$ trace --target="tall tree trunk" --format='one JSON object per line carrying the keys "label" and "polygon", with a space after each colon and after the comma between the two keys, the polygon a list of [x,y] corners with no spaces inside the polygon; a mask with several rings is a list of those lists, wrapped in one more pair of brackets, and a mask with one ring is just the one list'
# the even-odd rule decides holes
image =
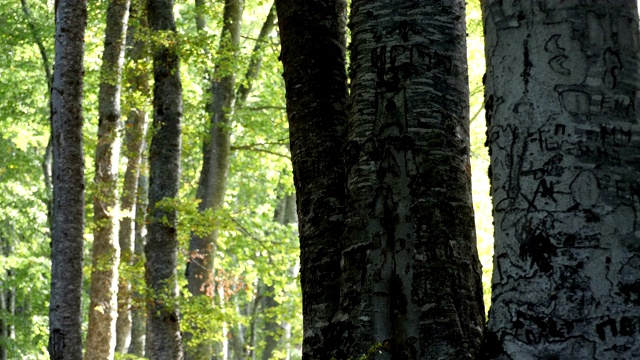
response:
{"label": "tall tree trunk", "polygon": [[[203,152],[203,166],[201,173],[196,196],[200,201],[199,207],[201,212],[210,209],[216,212],[224,203],[224,195],[226,187],[230,147],[229,130],[235,98],[235,73],[229,69],[235,60],[239,44],[243,4],[243,0],[226,0],[225,4],[218,63],[213,75],[211,86],[211,95],[212,99],[207,113],[211,116],[210,123],[210,138],[204,141]],[[213,287],[212,280],[212,272],[218,231],[214,229],[209,235],[202,237],[192,233],[189,249],[190,256],[187,270],[188,290],[194,295],[212,294]]]}
{"label": "tall tree trunk", "polygon": [[145,247],[147,284],[153,297],[148,306],[149,329],[152,335],[149,346],[151,359],[183,359],[182,340],[180,330],[180,316],[175,300],[177,296],[177,217],[176,210],[170,205],[158,204],[163,200],[171,200],[177,196],[179,183],[181,146],[182,89],[179,70],[179,60],[176,44],[176,30],[173,12],[173,0],[149,0],[147,9],[149,26],[153,33],[164,37],[168,40],[154,46],[153,53],[154,74],[153,125],[153,136],[151,141],[149,159],[150,168],[148,241]]}
{"label": "tall tree trunk", "polygon": [[640,127],[638,123],[639,51],[638,14],[635,1],[613,0],[604,5],[600,1],[542,2],[483,1],[487,64],[485,104],[490,151],[495,240],[492,306],[489,316],[488,359],[632,359],[640,354],[639,328],[640,308],[640,235],[637,231],[640,194]]}
{"label": "tall tree trunk", "polygon": [[48,351],[52,359],[77,360],[82,359],[81,299],[82,283],[84,212],[84,163],[82,129],[82,100],[84,36],[87,16],[86,0],[57,0],[56,5],[55,67],[51,92],[51,109],[53,145],[53,192],[51,250],[51,282],[49,324],[50,329]]}
{"label": "tall tree trunk", "polygon": [[[226,188],[230,149],[230,128],[235,100],[235,74],[233,70],[239,45],[244,0],[224,0],[223,27],[221,31],[219,51],[216,68],[214,69],[211,81],[211,101],[207,103],[206,113],[210,116],[210,137],[203,142],[203,163],[197,190],[196,197],[200,200],[199,207],[200,212],[208,210],[215,212],[223,207]],[[213,268],[217,244],[218,230],[214,228],[209,234],[202,236],[192,233],[189,245],[189,256],[186,272],[189,292],[195,296],[207,296],[213,299],[215,295],[213,280]],[[209,359],[213,352],[212,343],[206,341],[192,348],[187,355],[188,359]],[[200,30],[204,25],[204,18],[199,17],[196,22]]]}
{"label": "tall tree trunk", "polygon": [[464,1],[458,0],[428,4],[412,1],[353,0],[351,15],[351,109],[346,149],[348,180],[347,246],[343,252],[341,312],[336,318],[344,333],[341,358],[354,357],[367,353],[374,344],[382,344],[380,359],[474,359],[480,350],[484,321],[480,263],[477,255],[470,179],[468,95]]}
{"label": "tall tree trunk", "polygon": [[346,111],[348,99],[346,69],[346,0],[341,0],[276,0],[282,50],[281,57],[284,69],[291,150],[298,209],[301,258],[301,281],[303,296],[303,316],[304,328],[303,359],[330,359],[337,340],[342,335],[330,324],[339,307],[340,254],[344,229],[345,173],[341,159],[347,115]]}
{"label": "tall tree trunk", "polygon": [[92,263],[90,294],[89,319],[85,360],[113,359],[116,340],[116,322],[118,311],[117,295],[118,291],[118,269],[120,258],[120,246],[117,238],[118,206],[118,172],[121,146],[120,135],[122,124],[120,110],[120,97],[126,33],[129,15],[129,0],[111,0],[107,10],[104,51],[102,59],[99,98],[99,115],[98,138],[95,159],[95,179],[96,193],[93,198],[94,220]]}
{"label": "tall tree trunk", "polygon": [[[148,191],[148,180],[145,157],[143,156],[141,160],[138,181],[135,220],[135,231],[134,262],[139,262],[144,261],[144,246],[146,235],[146,222]],[[144,285],[137,281],[133,290],[134,300],[137,300],[131,311],[131,340],[128,353],[141,357],[145,355],[145,343],[150,340],[145,339],[146,333],[146,313],[144,307],[144,302],[143,295],[139,290]],[[143,149],[140,153],[144,153]]]}
{"label": "tall tree trunk", "polygon": [[144,101],[142,104],[138,99],[145,99],[149,93],[149,77],[147,68],[144,64],[147,60],[147,47],[143,41],[135,38],[135,34],[146,28],[146,14],[142,3],[138,2],[131,5],[132,12],[131,16],[132,24],[129,28],[127,35],[127,56],[133,64],[127,78],[130,94],[127,98],[130,108],[125,130],[125,155],[127,159],[127,165],[124,177],[123,189],[120,206],[123,216],[120,220],[118,237],[121,250],[121,268],[125,273],[120,275],[118,289],[118,316],[116,324],[116,352],[125,353],[131,338],[132,317],[131,312],[131,273],[135,258],[134,254],[135,250],[135,217],[139,207],[136,202],[138,187],[138,181],[147,125],[147,114]]}

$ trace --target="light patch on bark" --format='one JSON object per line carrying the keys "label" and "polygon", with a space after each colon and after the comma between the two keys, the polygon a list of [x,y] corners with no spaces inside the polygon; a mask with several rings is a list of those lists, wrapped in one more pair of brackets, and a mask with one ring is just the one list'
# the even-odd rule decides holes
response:
{"label": "light patch on bark", "polygon": [[521,2],[484,1],[483,7],[487,47],[486,105],[495,227],[495,248],[492,305],[487,346],[490,359],[558,359],[569,358],[602,359],[635,358],[640,351],[637,333],[640,329],[640,254],[637,212],[640,200],[639,182],[640,132],[636,109],[638,101],[638,16],[635,1],[608,1],[605,7],[599,1]]}

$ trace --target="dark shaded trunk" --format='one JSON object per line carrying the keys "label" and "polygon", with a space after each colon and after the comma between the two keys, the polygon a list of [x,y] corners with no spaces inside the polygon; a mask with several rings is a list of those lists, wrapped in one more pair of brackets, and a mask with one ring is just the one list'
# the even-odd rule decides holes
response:
{"label": "dark shaded trunk", "polygon": [[81,297],[82,285],[84,212],[84,165],[82,125],[82,101],[84,34],[87,16],[86,0],[57,0],[56,7],[55,67],[51,92],[51,117],[53,144],[53,192],[51,250],[51,283],[49,325],[50,330],[48,349],[51,359],[78,360],[82,359]]}
{"label": "dark shaded trunk", "polygon": [[487,350],[489,359],[630,359],[639,357],[640,347],[638,320],[640,316],[640,234],[638,230],[640,160],[640,126],[638,122],[639,54],[637,2],[624,0],[599,1],[535,2],[508,2],[483,0],[487,66],[485,103],[491,161],[490,175],[495,225],[495,244],[492,301],[488,327]]}
{"label": "dark shaded trunk", "polygon": [[177,295],[177,216],[175,208],[169,202],[177,196],[179,183],[181,147],[182,90],[179,68],[179,60],[176,44],[176,32],[172,0],[149,0],[147,9],[149,26],[153,34],[161,34],[169,40],[154,46],[153,53],[154,77],[153,126],[149,157],[149,214],[148,237],[145,247],[146,262],[145,264],[147,285],[153,298],[148,303],[148,325],[152,335],[149,343],[150,357],[154,359],[183,359],[183,354],[180,327],[180,316],[176,302]]}
{"label": "dark shaded trunk", "polygon": [[120,202],[122,216],[120,220],[118,237],[121,250],[121,268],[124,273],[120,275],[118,289],[118,316],[116,324],[116,352],[125,353],[131,337],[132,318],[131,311],[131,293],[132,289],[131,280],[135,256],[135,217],[140,208],[137,202],[138,181],[147,125],[147,115],[145,105],[138,100],[147,98],[149,91],[149,77],[148,70],[145,64],[148,60],[146,44],[141,40],[135,38],[135,34],[146,27],[146,12],[142,3],[135,2],[131,8],[131,23],[127,35],[127,46],[126,55],[132,64],[127,79],[129,89],[127,100],[130,108],[125,129],[125,145],[124,154],[127,158],[127,165],[124,176],[123,190]]}
{"label": "dark shaded trunk", "polygon": [[98,140],[95,157],[95,174],[94,181],[96,189],[93,200],[94,222],[90,295],[89,316],[85,360],[110,359],[114,357],[116,338],[116,322],[118,311],[117,295],[118,289],[118,270],[120,259],[120,245],[117,238],[118,190],[118,169],[121,145],[120,134],[122,127],[120,104],[121,83],[124,60],[125,40],[129,15],[129,0],[111,0],[107,9],[105,39],[100,76]]}
{"label": "dark shaded trunk", "polygon": [[330,322],[338,310],[339,297],[340,260],[344,227],[345,175],[342,159],[342,152],[347,115],[348,94],[345,63],[346,0],[309,0],[305,1],[277,0],[276,4],[282,49],[281,58],[284,68],[291,152],[297,197],[301,256],[301,281],[303,297],[304,334],[303,359],[329,359],[335,349],[338,333]]}

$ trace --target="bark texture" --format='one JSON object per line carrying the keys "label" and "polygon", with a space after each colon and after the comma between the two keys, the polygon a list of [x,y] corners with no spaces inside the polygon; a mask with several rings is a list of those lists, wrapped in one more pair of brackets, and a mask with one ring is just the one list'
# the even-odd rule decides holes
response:
{"label": "bark texture", "polygon": [[146,264],[146,280],[153,297],[148,306],[148,324],[152,336],[149,343],[150,357],[154,359],[183,359],[183,354],[179,312],[175,300],[177,296],[177,217],[176,210],[170,205],[159,205],[159,201],[172,199],[177,196],[179,183],[181,146],[182,89],[179,70],[179,60],[176,44],[176,30],[173,12],[173,0],[148,0],[148,22],[152,33],[163,37],[167,40],[155,45],[153,51],[154,78],[153,121],[153,134],[150,147],[149,162],[150,169],[149,190],[149,213],[148,240],[145,246]]}
{"label": "bark texture", "polygon": [[120,220],[118,236],[121,252],[121,268],[125,274],[120,274],[118,288],[118,316],[116,324],[116,352],[125,353],[131,338],[131,328],[132,324],[131,311],[131,286],[132,269],[135,259],[135,218],[138,211],[137,197],[138,181],[146,131],[148,122],[145,104],[136,100],[148,98],[149,90],[149,75],[144,62],[148,61],[146,44],[140,39],[135,39],[135,33],[146,27],[146,14],[141,3],[137,2],[132,5],[131,21],[136,24],[129,27],[127,33],[127,55],[131,62],[130,72],[127,77],[130,95],[127,99],[130,108],[125,129],[125,149],[124,154],[127,158],[127,165],[124,176],[123,190],[120,202],[122,216]]}
{"label": "bark texture", "polygon": [[351,109],[346,149],[348,180],[346,246],[342,258],[341,313],[334,318],[343,329],[344,346],[339,358],[356,357],[366,353],[376,344],[381,344],[379,359],[474,359],[480,350],[484,321],[480,263],[477,255],[470,181],[468,95],[464,2],[460,0],[443,2],[389,1],[353,0],[351,15]]}
{"label": "bark texture", "polygon": [[303,295],[303,320],[304,326],[303,359],[330,359],[337,343],[333,340],[340,335],[330,323],[338,309],[339,301],[340,253],[344,228],[345,173],[342,161],[342,151],[347,114],[346,110],[348,101],[345,60],[346,1],[342,0],[276,0],[276,4],[282,49],[281,58],[284,68],[291,151],[297,199],[301,256],[301,283]]}
{"label": "bark texture", "polygon": [[49,325],[50,331],[48,349],[51,359],[82,360],[81,298],[82,284],[84,210],[84,176],[82,124],[82,100],[84,33],[87,15],[86,0],[57,0],[56,5],[55,66],[51,92],[51,117],[53,144],[53,192],[51,250],[51,283]]}
{"label": "bark texture", "polygon": [[485,102],[491,160],[491,178],[495,225],[495,246],[492,303],[487,341],[488,359],[631,359],[640,357],[640,252],[637,214],[640,209],[640,125],[638,119],[639,58],[638,15],[635,1],[611,0],[604,7],[601,1],[523,2],[483,1],[483,15],[485,24],[487,69]]}
{"label": "bark texture", "polygon": [[122,129],[120,106],[121,83],[124,60],[125,38],[129,15],[129,0],[111,0],[107,10],[104,51],[102,56],[101,77],[99,93],[99,113],[98,140],[95,157],[95,174],[94,181],[96,188],[93,201],[95,227],[93,244],[88,331],[85,360],[113,359],[116,341],[116,322],[118,311],[117,295],[118,291],[118,270],[120,259],[120,245],[117,237],[118,225],[118,168],[120,157],[120,133]]}

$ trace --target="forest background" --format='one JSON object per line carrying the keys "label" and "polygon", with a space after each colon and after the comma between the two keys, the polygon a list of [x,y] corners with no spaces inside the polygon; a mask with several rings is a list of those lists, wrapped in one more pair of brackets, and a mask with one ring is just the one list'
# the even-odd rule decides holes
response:
{"label": "forest background", "polygon": [[[185,277],[179,275],[180,299],[183,331],[195,333],[192,342],[208,338],[227,347],[234,358],[299,358],[302,340],[301,299],[297,270],[299,254],[295,223],[275,222],[287,199],[294,193],[288,144],[288,133],[277,26],[269,33],[260,52],[262,66],[245,104],[235,111],[230,125],[231,155],[224,207],[214,213],[200,214],[195,199],[202,159],[202,144],[209,134],[205,104],[208,99],[206,78],[217,64],[236,75],[236,88],[246,85],[245,77],[259,33],[273,5],[270,1],[246,0],[238,56],[222,64],[217,59],[223,2],[215,1],[197,11],[194,2],[177,1],[174,10],[178,32],[184,107],[180,197],[172,206],[178,207],[180,248],[179,273],[183,274],[189,255],[189,237],[192,232],[206,233],[214,227],[219,233],[215,264],[216,294],[210,294],[217,306],[206,306],[190,300]],[[50,237],[48,206],[52,196],[48,180],[50,116],[48,83],[52,69],[54,23],[53,0],[23,0],[0,3],[0,145],[0,328],[0,359],[47,359],[50,274]],[[485,71],[481,13],[478,1],[467,1],[467,39],[470,89],[473,190],[479,251],[484,273],[485,302],[488,309],[493,241],[489,184],[486,172],[489,162],[485,142],[482,77]],[[87,180],[83,309],[84,323],[87,330],[93,234],[94,158],[97,143],[99,74],[104,43],[105,18],[108,0],[89,2],[85,49],[84,99],[83,103],[85,167]],[[136,72],[150,72],[151,61],[134,62],[127,51],[122,101],[124,119],[132,107],[143,107],[150,111],[151,93],[138,94],[128,85]],[[137,259],[133,266],[121,265],[120,274],[132,282],[135,293],[132,309],[144,307],[144,272],[142,259]],[[126,167],[128,154],[123,151],[120,163],[120,182]],[[199,31],[196,21],[199,14],[207,18],[207,27]],[[141,237],[144,222],[138,219]],[[144,32],[136,37],[144,41]],[[143,354],[138,350],[130,358]],[[121,217],[135,214],[120,213]]]}

